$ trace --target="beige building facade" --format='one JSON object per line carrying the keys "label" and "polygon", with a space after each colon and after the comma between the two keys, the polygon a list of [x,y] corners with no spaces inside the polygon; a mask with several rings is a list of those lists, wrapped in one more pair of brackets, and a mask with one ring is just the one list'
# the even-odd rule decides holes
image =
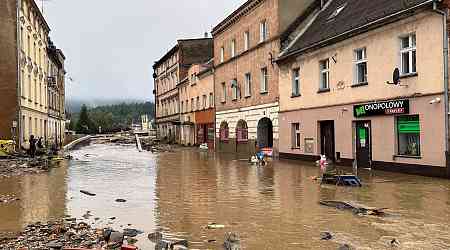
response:
{"label": "beige building facade", "polygon": [[[42,139],[46,142],[50,137],[49,108],[49,75],[50,61],[48,52],[50,28],[34,0],[4,0],[0,5],[1,23],[0,39],[3,43],[0,47],[0,52],[3,56],[0,62],[0,91],[2,95],[0,102],[2,108],[0,112],[0,139],[6,139],[15,140],[17,146],[27,148],[29,145],[28,141],[31,135]],[[61,87],[59,108],[64,110],[64,86]],[[63,132],[65,126],[61,124]]]}
{"label": "beige building facade", "polygon": [[65,74],[66,74],[64,65],[65,57],[62,51],[54,46],[53,42],[49,40],[49,45],[47,51],[49,59],[48,64],[47,86],[48,122],[48,133],[47,137],[49,145],[57,145],[59,148],[64,143],[65,135]]}
{"label": "beige building facade", "polygon": [[20,111],[21,121],[20,125],[21,137],[21,142],[26,145],[30,136],[33,135],[38,138],[42,137],[48,139],[48,105],[47,90],[48,86],[47,81],[49,59],[47,54],[49,27],[37,6],[32,0],[21,1],[19,18],[20,22],[20,60]]}
{"label": "beige building facade", "polygon": [[[279,59],[280,105],[280,155],[284,158],[315,160],[321,155],[345,165],[355,164],[359,168],[371,168],[434,176],[445,176],[447,143],[445,133],[448,122],[445,93],[444,48],[445,34],[443,29],[445,22],[443,15],[432,9],[440,6],[430,1],[419,1],[405,5],[383,6],[373,11],[385,14],[367,18],[371,22],[349,18],[362,8],[367,8],[371,3],[355,0],[343,5],[338,1],[331,1],[318,12],[312,21],[299,25],[300,33],[281,54]],[[335,34],[328,28],[340,24],[341,33]],[[314,35],[319,28],[326,31],[320,35]]]}
{"label": "beige building facade", "polygon": [[181,143],[188,146],[197,145],[204,143],[209,143],[212,148],[214,144],[214,78],[212,64],[212,59],[206,62],[198,64],[193,64],[188,71],[188,77],[184,79],[180,85],[180,96],[181,124]]}

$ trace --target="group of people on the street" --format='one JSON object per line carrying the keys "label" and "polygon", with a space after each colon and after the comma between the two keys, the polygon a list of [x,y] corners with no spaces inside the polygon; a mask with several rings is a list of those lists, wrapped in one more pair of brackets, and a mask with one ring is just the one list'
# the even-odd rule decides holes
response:
{"label": "group of people on the street", "polygon": [[[34,135],[30,135],[29,142],[29,148],[28,153],[30,157],[34,158],[36,155],[39,149],[40,152],[41,151],[44,149],[43,138],[41,137],[38,139],[36,139]],[[56,140],[55,142],[52,146],[51,149],[54,155],[58,150],[58,144]]]}

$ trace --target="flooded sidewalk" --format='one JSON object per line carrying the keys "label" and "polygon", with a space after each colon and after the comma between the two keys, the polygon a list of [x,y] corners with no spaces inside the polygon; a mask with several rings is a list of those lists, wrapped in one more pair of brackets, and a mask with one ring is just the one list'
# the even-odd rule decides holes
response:
{"label": "flooded sidewalk", "polygon": [[[394,238],[395,249],[450,249],[450,182],[446,180],[381,172],[362,172],[361,176],[364,184],[362,188],[339,187],[331,185],[320,185],[310,177],[318,175],[318,168],[309,163],[301,163],[293,161],[274,161],[263,167],[255,167],[230,155],[224,155],[192,149],[180,148],[165,153],[138,152],[133,145],[93,144],[71,152],[74,159],[63,163],[63,167],[51,170],[48,174],[13,177],[0,180],[0,196],[14,196],[20,200],[0,205],[0,232],[21,231],[27,224],[70,216],[78,218],[88,217],[84,221],[95,227],[111,226],[116,229],[135,228],[146,232],[138,237],[137,245],[142,249],[154,249],[156,245],[147,238],[147,234],[158,231],[188,240],[190,249],[222,249],[226,232],[234,232],[239,235],[241,249],[337,249],[346,243],[353,249],[390,249]],[[350,201],[372,207],[387,208],[385,217],[359,215],[345,210],[319,205],[322,200]],[[320,235],[328,231],[332,237],[327,241]],[[80,190],[91,192],[96,196],[83,195]]]}

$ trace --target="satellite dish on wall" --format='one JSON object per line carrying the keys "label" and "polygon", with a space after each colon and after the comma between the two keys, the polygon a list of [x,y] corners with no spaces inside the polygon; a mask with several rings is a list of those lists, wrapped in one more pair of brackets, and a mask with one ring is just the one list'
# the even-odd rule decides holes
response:
{"label": "satellite dish on wall", "polygon": [[393,77],[392,82],[387,81],[387,84],[395,85],[399,85],[400,83],[400,73],[399,68],[395,68],[393,72]]}

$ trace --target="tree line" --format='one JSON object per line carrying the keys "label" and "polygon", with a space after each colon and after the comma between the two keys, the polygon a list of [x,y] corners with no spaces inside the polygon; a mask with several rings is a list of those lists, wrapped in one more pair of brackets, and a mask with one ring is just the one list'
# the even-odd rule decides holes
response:
{"label": "tree line", "polygon": [[136,123],[141,124],[141,115],[147,114],[150,120],[154,118],[154,103],[150,102],[143,103],[125,103],[110,105],[100,106],[93,108],[89,108],[83,104],[79,113],[74,113],[69,115],[70,121],[69,129],[81,134],[112,133],[122,131],[131,130],[131,123]]}

